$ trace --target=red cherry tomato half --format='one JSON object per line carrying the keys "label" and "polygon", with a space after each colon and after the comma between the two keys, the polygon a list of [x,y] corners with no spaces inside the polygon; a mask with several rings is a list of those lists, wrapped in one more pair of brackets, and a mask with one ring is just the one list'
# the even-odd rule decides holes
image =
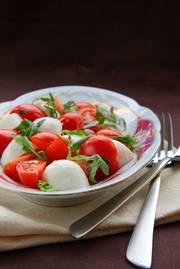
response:
{"label": "red cherry tomato half", "polygon": [[70,112],[69,113],[65,113],[60,119],[63,125],[63,129],[68,130],[76,130],[80,129],[83,125],[83,120],[82,116],[78,113],[74,113]]}
{"label": "red cherry tomato half", "polygon": [[[112,141],[108,138],[104,136],[93,136],[95,137],[91,137],[80,147],[79,154],[90,156],[97,154],[99,154],[103,159],[108,161],[109,171],[109,176],[116,172],[120,167],[119,161],[118,158],[118,152],[116,147]],[[97,176],[101,179],[103,179],[105,178],[102,173],[99,173]]]}
{"label": "red cherry tomato half", "polygon": [[16,131],[4,129],[1,129],[0,132],[0,156],[1,156],[3,152],[8,145],[13,139],[13,135],[17,134],[16,133]]}
{"label": "red cherry tomato half", "polygon": [[79,102],[77,103],[76,103],[78,111],[79,110],[80,110],[84,108],[88,108],[86,107],[90,108],[94,108],[96,107],[92,104],[87,102]]}
{"label": "red cherry tomato half", "polygon": [[52,133],[46,132],[41,132],[43,133],[38,133],[32,136],[31,136],[30,140],[33,144],[37,150],[46,150],[49,145],[57,138],[57,135]]}
{"label": "red cherry tomato half", "polygon": [[29,160],[34,159],[34,155],[32,154],[24,154],[19,157],[19,158],[9,161],[3,168],[4,173],[12,179],[18,182],[20,182],[20,179],[16,168],[18,163],[25,160]]}
{"label": "red cherry tomato half", "polygon": [[123,135],[119,132],[115,130],[109,129],[103,129],[99,131],[95,134],[97,135],[112,136],[121,136]]}
{"label": "red cherry tomato half", "polygon": [[38,186],[38,182],[41,178],[42,180],[42,174],[46,166],[46,162],[43,161],[38,159],[33,159],[35,160],[25,160],[18,163],[16,168],[20,179],[23,184],[24,185],[33,188],[37,188]]}
{"label": "red cherry tomato half", "polygon": [[39,118],[47,116],[44,112],[35,105],[33,104],[22,104],[20,105],[19,105],[15,107],[11,110],[11,113],[16,113],[20,115],[22,117],[20,118],[31,120],[29,121],[33,121]]}
{"label": "red cherry tomato half", "polygon": [[66,159],[68,152],[68,147],[66,143],[61,138],[57,137],[49,146],[45,151],[45,154],[49,161],[59,160],[62,159]]}
{"label": "red cherry tomato half", "polygon": [[50,162],[51,161],[61,159],[66,159],[68,152],[68,145],[64,140],[64,139],[54,134],[46,132],[39,133],[31,137],[30,140],[32,142],[36,149],[44,151],[46,156]]}

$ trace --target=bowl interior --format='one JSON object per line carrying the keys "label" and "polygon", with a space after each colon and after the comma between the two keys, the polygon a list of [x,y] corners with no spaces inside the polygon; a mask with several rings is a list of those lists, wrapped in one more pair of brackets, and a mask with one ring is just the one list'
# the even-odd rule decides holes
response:
{"label": "bowl interior", "polygon": [[[87,189],[79,189],[68,191],[59,191],[47,194],[50,196],[69,196],[77,194],[93,192],[97,191],[101,189],[106,189],[130,177],[138,171],[143,167],[148,164],[155,154],[160,144],[160,124],[158,119],[154,112],[147,108],[139,105],[136,101],[126,96],[107,90],[93,87],[81,86],[62,86],[60,87],[56,87],[43,89],[31,92],[23,95],[19,97],[12,101],[0,104],[0,113],[7,111],[11,107],[25,102],[29,102],[33,101],[35,97],[41,96],[47,94],[51,92],[55,95],[59,95],[64,103],[70,100],[78,101],[99,102],[106,103],[115,107],[126,110],[130,110],[134,113],[139,117],[149,120],[153,122],[154,136],[152,145],[145,151],[141,157],[137,162],[122,168],[120,173],[118,173],[110,180],[106,181],[102,183],[91,186]],[[1,179],[0,186],[3,188],[13,191],[25,194],[38,195],[44,195],[44,193],[40,191],[33,189],[25,187],[15,182],[10,179],[3,173],[1,167],[0,174]],[[133,124],[135,123],[130,121],[129,126]]]}

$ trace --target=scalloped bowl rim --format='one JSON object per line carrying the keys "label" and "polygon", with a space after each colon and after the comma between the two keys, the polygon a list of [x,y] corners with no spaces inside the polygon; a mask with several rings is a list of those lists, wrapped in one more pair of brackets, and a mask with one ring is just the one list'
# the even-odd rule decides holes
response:
{"label": "scalloped bowl rim", "polygon": [[[0,186],[4,189],[23,194],[30,194],[36,196],[40,195],[41,196],[70,197],[75,195],[79,195],[98,191],[112,187],[129,178],[136,174],[139,170],[146,166],[151,160],[157,151],[159,147],[161,139],[160,134],[160,124],[159,120],[154,112],[150,109],[146,107],[140,105],[133,99],[127,96],[105,89],[95,87],[72,85],[67,86],[59,86],[46,88],[32,91],[22,95],[11,101],[0,103],[0,111],[5,111],[9,108],[13,106],[24,102],[28,102],[28,99],[35,98],[33,97],[46,94],[50,91],[53,93],[58,94],[56,93],[62,94],[63,91],[73,91],[77,92],[82,91],[83,94],[85,89],[87,91],[85,95],[90,92],[92,94],[102,96],[110,96],[114,97],[120,101],[125,105],[129,107],[136,112],[144,111],[153,122],[154,124],[155,134],[153,144],[146,151],[140,159],[134,165],[130,167],[130,172],[126,171],[122,174],[116,176],[112,179],[92,186],[91,185],[89,189],[85,188],[64,191],[46,192],[24,187],[19,184],[12,184],[4,180],[0,182]],[[1,173],[4,178],[8,178],[2,171]],[[111,105],[113,103],[110,101]]]}

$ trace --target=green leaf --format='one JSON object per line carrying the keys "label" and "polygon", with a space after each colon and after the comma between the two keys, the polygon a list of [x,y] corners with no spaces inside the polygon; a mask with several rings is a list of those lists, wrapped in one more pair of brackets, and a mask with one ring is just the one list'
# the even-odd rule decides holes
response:
{"label": "green leaf", "polygon": [[85,161],[90,162],[89,169],[89,180],[91,184],[95,184],[97,183],[95,178],[98,168],[101,168],[102,172],[107,176],[109,175],[109,168],[105,160],[102,159],[100,155],[96,154],[92,156],[79,155],[71,158],[71,160],[77,161],[81,161],[81,160]]}
{"label": "green leaf", "polygon": [[84,142],[92,136],[89,135],[85,137],[83,137],[83,138],[78,140],[77,142],[71,143],[71,151],[73,152],[77,152],[77,151],[83,143],[86,143]]}
{"label": "green leaf", "polygon": [[38,182],[38,186],[41,191],[46,192],[53,192],[54,190],[52,186],[48,183],[45,181],[39,180]]}
{"label": "green leaf", "polygon": [[44,121],[44,119],[39,122],[36,124],[26,119],[24,119],[20,124],[18,127],[19,130],[21,134],[27,136],[28,138],[37,133],[38,133],[40,127]]}
{"label": "green leaf", "polygon": [[68,101],[68,102],[64,104],[64,112],[68,112],[66,111],[73,112],[77,112],[77,107],[75,102],[73,101]]}
{"label": "green leaf", "polygon": [[34,99],[34,101],[39,100],[41,100],[47,103],[44,105],[44,109],[45,108],[47,113],[50,117],[57,118],[58,118],[58,114],[55,106],[55,101],[52,93],[50,91],[48,96],[46,96],[38,97]]}
{"label": "green leaf", "polygon": [[131,148],[137,144],[137,142],[133,137],[129,135],[124,135],[126,136],[117,136],[111,137],[111,138],[120,142],[124,144],[129,148],[131,149]]}
{"label": "green leaf", "polygon": [[23,150],[27,152],[33,153],[35,156],[44,161],[47,161],[47,159],[45,155],[44,151],[36,151],[33,147],[31,143],[26,136],[19,135],[15,135],[14,138],[18,144],[19,143],[21,145]]}
{"label": "green leaf", "polygon": [[109,126],[120,131],[122,131],[126,129],[126,123],[124,119],[122,118],[116,117],[115,112],[114,114],[114,109],[111,105],[110,109],[108,109],[104,107],[101,105],[96,105],[96,111],[97,109],[96,117],[98,121],[98,125],[103,126]]}
{"label": "green leaf", "polygon": [[86,136],[88,136],[90,134],[86,132],[87,131],[81,130],[71,130],[73,131],[69,130],[63,130],[62,133],[62,135],[72,135],[83,136],[81,137]]}

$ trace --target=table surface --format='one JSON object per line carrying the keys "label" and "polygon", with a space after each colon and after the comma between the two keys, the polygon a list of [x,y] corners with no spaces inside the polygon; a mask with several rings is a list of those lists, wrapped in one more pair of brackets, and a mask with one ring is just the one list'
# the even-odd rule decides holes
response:
{"label": "table surface", "polygon": [[[177,146],[180,142],[180,126],[179,122],[180,114],[180,58],[179,49],[180,41],[178,34],[179,25],[178,8],[174,6],[167,6],[163,2],[163,12],[160,4],[148,0],[148,7],[140,4],[115,3],[111,5],[106,1],[101,5],[97,3],[78,1],[74,4],[66,1],[54,1],[54,3],[41,5],[37,3],[35,9],[30,3],[26,9],[23,3],[14,5],[10,1],[6,1],[1,9],[0,28],[0,102],[9,100],[29,91],[50,86],[65,85],[86,85],[107,88],[134,98],[142,105],[147,106],[157,112],[171,112],[174,118],[175,130],[175,141]],[[37,247],[3,253],[0,253],[0,268],[4,269],[39,268],[82,268],[86,269],[134,268],[125,259],[126,249],[131,233],[124,233],[106,237]],[[165,268],[172,269],[180,268],[180,223],[174,223],[155,228],[153,255],[153,269]]]}

